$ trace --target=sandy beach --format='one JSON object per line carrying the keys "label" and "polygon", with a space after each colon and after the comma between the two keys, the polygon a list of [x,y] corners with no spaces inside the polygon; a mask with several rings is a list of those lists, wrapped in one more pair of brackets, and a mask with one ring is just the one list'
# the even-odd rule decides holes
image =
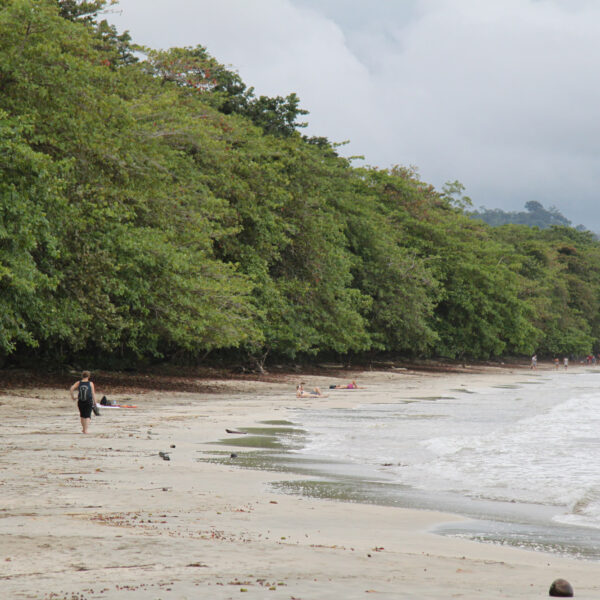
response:
{"label": "sandy beach", "polygon": [[[136,409],[103,409],[101,417],[93,418],[89,435],[81,434],[77,410],[66,389],[51,387],[3,386],[0,395],[0,482],[0,598],[57,600],[110,599],[282,598],[287,600],[375,598],[545,598],[553,580],[562,576],[572,584],[578,599],[600,598],[599,563],[440,536],[430,532],[435,525],[460,519],[457,515],[298,497],[275,492],[268,483],[294,476],[241,469],[234,465],[198,461],[203,451],[216,449],[211,443],[227,437],[226,428],[235,429],[271,420],[285,420],[291,408],[302,405],[348,406],[381,400],[378,387],[397,383],[409,397],[441,395],[466,383],[470,389],[495,384],[510,384],[532,373],[524,367],[482,368],[457,372],[369,371],[344,374],[345,379],[310,375],[280,376],[277,381],[225,380],[196,382],[200,391],[125,390],[104,384],[101,373],[94,376],[98,393],[122,403],[138,405]],[[332,393],[326,398],[296,399],[294,385],[302,379],[308,388],[346,382],[353,378],[367,389]],[[171,460],[163,460],[158,453],[167,451]]]}

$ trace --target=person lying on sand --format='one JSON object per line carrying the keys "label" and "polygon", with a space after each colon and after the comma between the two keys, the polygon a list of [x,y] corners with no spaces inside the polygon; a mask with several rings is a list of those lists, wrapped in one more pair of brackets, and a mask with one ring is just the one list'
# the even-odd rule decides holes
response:
{"label": "person lying on sand", "polygon": [[323,395],[320,389],[316,387],[310,392],[305,391],[303,385],[304,387],[304,382],[298,384],[296,390],[296,397],[306,398],[317,397],[322,397]]}
{"label": "person lying on sand", "polygon": [[357,386],[355,379],[352,382],[346,385],[332,385],[331,384],[330,389],[365,389],[363,388],[359,388],[358,384]]}

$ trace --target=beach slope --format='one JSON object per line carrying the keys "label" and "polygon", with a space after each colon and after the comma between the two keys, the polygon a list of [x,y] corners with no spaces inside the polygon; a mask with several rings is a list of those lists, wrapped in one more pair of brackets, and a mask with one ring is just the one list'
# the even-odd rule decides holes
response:
{"label": "beach slope", "polygon": [[[233,447],[211,445],[229,435],[225,431],[267,421],[282,420],[299,401],[294,396],[294,380],[282,378],[280,383],[213,381],[214,393],[143,391],[137,394],[112,394],[117,401],[137,405],[137,409],[104,409],[101,416],[93,419],[88,436],[80,433],[78,416],[66,390],[47,388],[5,388],[0,395],[0,414],[2,502],[0,508],[0,597],[12,599],[99,599],[285,598],[289,600],[375,598],[544,598],[553,580],[560,577],[571,581],[577,598],[600,598],[597,563],[436,535],[430,531],[438,524],[461,518],[436,512],[336,502],[279,494],[268,483],[294,476],[238,468],[234,457],[218,465],[200,460],[207,451],[240,452]],[[394,378],[412,394],[437,395],[468,381],[469,387],[514,381],[523,374],[497,369],[490,372],[469,374],[355,373],[354,378],[376,391],[378,382]],[[354,391],[303,402],[350,406],[359,399]],[[359,401],[375,400],[377,395],[364,393]],[[312,378],[323,388],[330,379]],[[102,395],[102,381],[98,377],[96,385]]]}

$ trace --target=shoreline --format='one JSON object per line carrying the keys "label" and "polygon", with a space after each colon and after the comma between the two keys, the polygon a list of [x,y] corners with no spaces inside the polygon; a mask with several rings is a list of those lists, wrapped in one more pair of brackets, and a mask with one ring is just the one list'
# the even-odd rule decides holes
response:
{"label": "shoreline", "polygon": [[[0,394],[0,433],[4,442],[0,463],[4,499],[0,522],[0,589],[6,589],[5,597],[62,599],[78,592],[80,598],[233,598],[244,592],[246,598],[262,598],[270,593],[279,598],[362,598],[368,595],[440,598],[454,597],[519,598],[546,597],[552,580],[561,577],[570,581],[578,598],[598,597],[597,563],[433,534],[434,527],[466,520],[462,517],[434,511],[349,503],[277,493],[269,485],[270,481],[303,479],[290,474],[248,470],[199,461],[200,452],[215,450],[212,442],[226,435],[225,431],[271,420],[285,420],[291,407],[315,405],[346,408],[366,401],[369,390],[337,391],[325,399],[296,399],[293,392],[297,379],[324,388],[333,377],[286,375],[281,382],[227,381],[202,382],[222,391],[208,395],[185,392],[147,391],[141,394],[125,393],[108,396],[139,405],[137,409],[106,409],[92,423],[88,437],[77,433],[78,416],[65,390],[43,388],[6,390]],[[398,380],[408,395],[439,396],[465,382],[469,387],[508,384],[533,374],[529,369],[510,366],[472,374],[426,374],[409,371],[345,373],[373,391],[380,381]],[[159,458],[158,451],[170,452],[170,462]],[[100,397],[105,393],[100,379],[96,384]]]}

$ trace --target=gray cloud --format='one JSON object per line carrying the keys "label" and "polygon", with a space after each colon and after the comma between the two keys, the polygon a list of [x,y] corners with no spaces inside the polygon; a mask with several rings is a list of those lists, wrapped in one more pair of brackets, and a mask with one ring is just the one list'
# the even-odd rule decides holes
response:
{"label": "gray cloud", "polygon": [[531,199],[557,206],[570,219],[600,232],[600,219],[595,216],[595,201],[600,182],[600,123],[596,116],[600,100],[600,85],[596,78],[600,60],[600,3],[590,0],[409,0],[405,2],[344,0],[158,0],[120,0],[120,12],[109,16],[120,29],[129,29],[136,41],[155,47],[204,44],[217,59],[236,68],[244,80],[260,94],[283,95],[296,91],[309,112],[310,134],[325,135],[333,141],[352,140],[344,150],[347,154],[364,154],[367,164],[385,167],[395,164],[416,165],[425,180],[439,187],[447,180],[460,179],[476,204],[516,211]]}

